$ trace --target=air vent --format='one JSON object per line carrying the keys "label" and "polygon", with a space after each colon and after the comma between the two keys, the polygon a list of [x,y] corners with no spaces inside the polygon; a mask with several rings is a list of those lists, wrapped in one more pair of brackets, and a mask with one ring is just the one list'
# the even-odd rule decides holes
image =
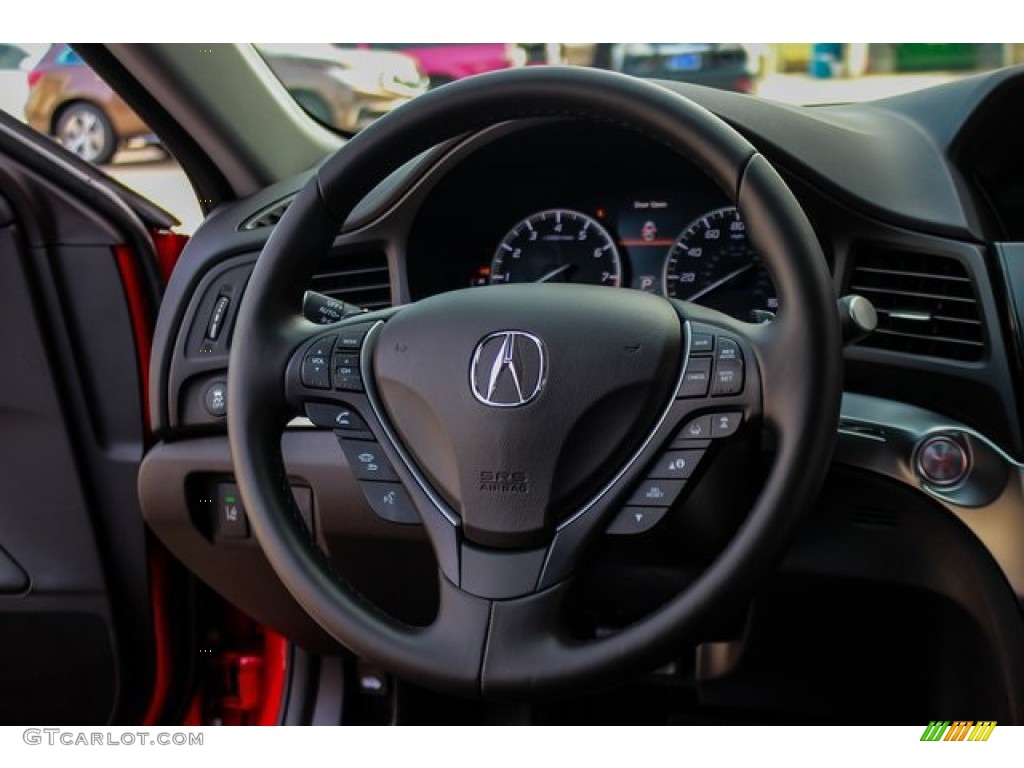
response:
{"label": "air vent", "polygon": [[244,222],[241,228],[245,231],[272,227],[278,223],[295,197],[291,197],[275,203],[271,206],[262,210],[258,213]]}
{"label": "air vent", "polygon": [[854,255],[848,292],[863,295],[873,302],[879,314],[878,328],[859,345],[911,354],[963,361],[979,361],[985,354],[985,336],[980,309],[971,279],[963,263],[950,257],[862,246]]}
{"label": "air vent", "polygon": [[391,290],[389,269],[386,254],[379,251],[333,253],[323,264],[321,269],[313,278],[310,289],[333,298],[371,310],[391,307]]}

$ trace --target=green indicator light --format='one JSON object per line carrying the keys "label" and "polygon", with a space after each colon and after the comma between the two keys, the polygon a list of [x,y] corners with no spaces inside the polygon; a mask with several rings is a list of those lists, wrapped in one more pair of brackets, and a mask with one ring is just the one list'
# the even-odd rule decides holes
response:
{"label": "green indicator light", "polygon": [[232,504],[236,503],[236,498],[233,496],[226,496],[225,499],[226,503]]}

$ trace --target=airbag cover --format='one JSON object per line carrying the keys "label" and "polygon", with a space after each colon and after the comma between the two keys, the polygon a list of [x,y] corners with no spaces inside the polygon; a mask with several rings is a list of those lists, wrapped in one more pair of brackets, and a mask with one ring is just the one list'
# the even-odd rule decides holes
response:
{"label": "airbag cover", "polygon": [[668,301],[636,291],[577,285],[503,285],[447,293],[411,305],[385,324],[373,352],[374,380],[389,421],[426,480],[462,519],[467,537],[484,545],[518,547],[542,541],[551,528],[592,497],[636,450],[673,394],[682,358],[682,324]]}

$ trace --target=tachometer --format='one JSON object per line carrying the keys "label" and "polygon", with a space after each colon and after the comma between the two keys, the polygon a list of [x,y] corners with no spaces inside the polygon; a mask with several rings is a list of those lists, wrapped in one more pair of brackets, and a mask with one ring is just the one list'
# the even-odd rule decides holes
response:
{"label": "tachometer", "polygon": [[517,224],[501,239],[491,264],[490,280],[491,284],[535,282],[565,282],[618,286],[622,279],[621,261],[613,239],[600,223],[585,214],[565,209],[553,209],[535,213]]}
{"label": "tachometer", "polygon": [[778,308],[778,299],[771,279],[749,241],[745,225],[736,207],[729,206],[708,212],[688,225],[669,251],[664,270],[664,289],[667,296],[695,302],[747,321],[761,321],[770,317]]}

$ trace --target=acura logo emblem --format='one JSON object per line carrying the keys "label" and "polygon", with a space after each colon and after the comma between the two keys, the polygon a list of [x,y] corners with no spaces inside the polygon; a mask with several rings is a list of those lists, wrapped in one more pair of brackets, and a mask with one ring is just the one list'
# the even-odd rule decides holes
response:
{"label": "acura logo emblem", "polygon": [[537,397],[545,383],[547,371],[546,348],[540,339],[526,332],[508,330],[491,334],[480,341],[475,349],[470,370],[470,383],[474,396],[482,403],[489,406],[509,408],[525,405]]}

